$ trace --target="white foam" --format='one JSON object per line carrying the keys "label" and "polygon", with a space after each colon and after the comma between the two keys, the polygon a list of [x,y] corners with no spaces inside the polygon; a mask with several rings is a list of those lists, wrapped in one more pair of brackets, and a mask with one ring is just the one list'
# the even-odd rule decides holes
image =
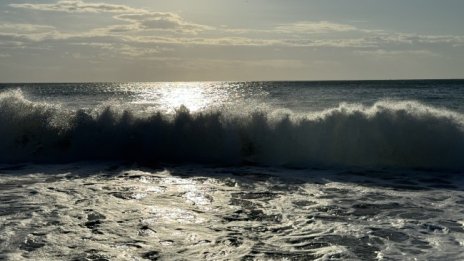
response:
{"label": "white foam", "polygon": [[379,101],[371,106],[341,103],[338,107],[319,112],[295,113],[281,110],[277,112],[265,110],[251,112],[213,111],[191,113],[184,107],[179,108],[175,115],[154,112],[149,116],[140,116],[135,112],[112,106],[86,111],[72,111],[53,104],[31,102],[24,97],[19,90],[0,93],[0,162],[6,163],[30,161],[41,162],[57,162],[83,160],[125,160],[147,162],[183,162],[225,164],[240,164],[244,162],[264,165],[313,167],[318,166],[357,166],[423,168],[464,169],[464,115],[444,108],[436,108],[414,101]]}

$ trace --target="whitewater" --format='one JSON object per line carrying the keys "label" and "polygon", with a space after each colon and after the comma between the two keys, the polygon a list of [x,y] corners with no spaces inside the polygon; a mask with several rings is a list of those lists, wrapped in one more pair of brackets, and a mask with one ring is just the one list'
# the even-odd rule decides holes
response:
{"label": "whitewater", "polygon": [[461,260],[464,241],[464,80],[424,80],[417,81],[284,82],[117,83],[21,84],[0,84],[0,258],[7,260],[382,260]]}

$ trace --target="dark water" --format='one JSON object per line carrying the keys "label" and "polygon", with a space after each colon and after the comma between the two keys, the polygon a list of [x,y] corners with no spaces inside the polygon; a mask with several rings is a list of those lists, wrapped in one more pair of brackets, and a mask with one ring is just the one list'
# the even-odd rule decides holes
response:
{"label": "dark water", "polygon": [[[65,83],[15,84],[0,84],[0,90],[4,91],[9,90],[21,89],[24,95],[33,100],[64,104],[74,108],[93,107],[109,101],[116,101],[126,103],[153,106],[157,109],[165,110],[180,106],[182,101],[195,110],[211,107],[217,108],[225,104],[232,105],[243,104],[244,100],[253,102],[253,106],[258,107],[263,103],[276,108],[285,108],[305,112],[330,108],[338,106],[341,102],[371,105],[380,100],[413,100],[462,112],[464,108],[464,80],[397,80],[393,81],[332,81],[310,82],[205,82],[181,83]],[[166,104],[170,102],[175,104]]]}
{"label": "dark water", "polygon": [[464,159],[464,80],[427,81],[284,82],[114,83],[26,84],[0,84],[0,259],[13,260],[434,260],[462,260],[464,240]]}

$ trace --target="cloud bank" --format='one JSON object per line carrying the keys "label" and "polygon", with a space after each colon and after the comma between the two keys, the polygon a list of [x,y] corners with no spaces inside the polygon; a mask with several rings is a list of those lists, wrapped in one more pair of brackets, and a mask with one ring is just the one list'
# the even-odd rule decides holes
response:
{"label": "cloud bank", "polygon": [[[333,67],[350,60],[363,61],[375,58],[379,61],[391,62],[407,59],[445,59],[444,51],[449,53],[447,59],[454,59],[453,53],[464,46],[464,36],[447,34],[439,35],[431,35],[388,30],[374,26],[364,27],[365,23],[334,21],[330,19],[300,20],[282,22],[277,19],[272,23],[253,24],[253,26],[222,24],[212,24],[210,19],[195,18],[179,11],[148,9],[132,6],[130,0],[123,4],[106,3],[101,0],[94,2],[82,0],[60,0],[53,3],[40,3],[36,2],[3,4],[8,9],[21,17],[21,20],[15,19],[0,18],[0,53],[3,60],[12,59],[22,55],[28,59],[31,54],[44,54],[43,50],[51,50],[45,55],[56,57],[60,55],[78,60],[100,61],[105,59],[110,63],[117,59],[135,62],[152,61],[164,62],[164,66],[179,65],[182,60],[185,68],[193,68],[193,64],[215,64],[211,70],[225,64],[232,67],[248,68],[246,64],[262,68],[270,68],[266,64],[270,61],[291,61],[290,63],[279,62],[287,68],[291,68],[290,64],[296,64],[301,68],[310,63],[317,67],[323,67],[328,64]],[[316,61],[321,62],[323,66],[317,65]]]}
{"label": "cloud bank", "polygon": [[108,12],[113,13],[136,12],[143,12],[143,10],[139,9],[132,8],[128,6],[124,5],[119,5],[104,3],[87,3],[83,1],[79,0],[61,0],[53,4],[36,4],[32,3],[16,4],[10,4],[11,7],[28,9],[40,11],[53,11],[57,12],[80,13],[99,13]]}

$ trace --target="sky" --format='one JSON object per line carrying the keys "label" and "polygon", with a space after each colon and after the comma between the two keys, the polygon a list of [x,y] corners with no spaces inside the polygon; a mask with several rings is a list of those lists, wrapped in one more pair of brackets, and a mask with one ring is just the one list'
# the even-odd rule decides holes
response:
{"label": "sky", "polygon": [[224,80],[235,81],[258,80],[336,80],[464,78],[464,0],[298,0],[129,0],[1,0],[0,5],[0,82],[78,82],[101,81],[213,81]]}

